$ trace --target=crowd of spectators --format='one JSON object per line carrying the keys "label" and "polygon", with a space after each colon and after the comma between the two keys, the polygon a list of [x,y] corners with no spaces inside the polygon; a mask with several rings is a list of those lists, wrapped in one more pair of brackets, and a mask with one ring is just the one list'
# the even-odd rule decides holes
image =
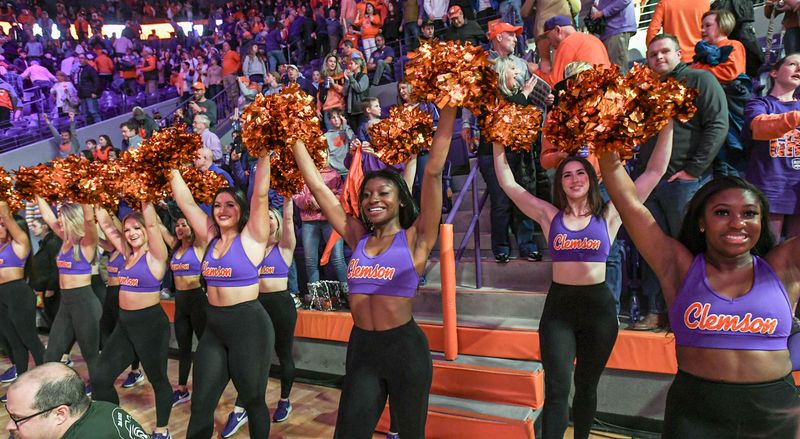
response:
{"label": "crowd of spectators", "polygon": [[[22,91],[32,89],[44,99],[31,112],[42,114],[52,133],[55,151],[61,156],[82,151],[89,159],[113,159],[123,149],[136,147],[167,121],[136,106],[130,120],[120,126],[124,144],[112,145],[109,136],[80,141],[75,130],[75,118],[95,122],[103,116],[97,100],[105,93],[160,95],[167,89],[189,101],[173,115],[202,136],[203,150],[197,166],[222,173],[234,184],[247,190],[254,161],[242,146],[235,119],[243,107],[259,94],[271,95],[293,82],[313,96],[330,151],[327,175],[347,176],[353,149],[362,149],[365,171],[385,167],[371,152],[367,127],[388,113],[371,94],[370,88],[397,82],[398,105],[418,105],[438,118],[434,105],[413,102],[401,66],[408,52],[426,40],[453,40],[485,46],[496,64],[501,95],[519,104],[549,107],[572,74],[593,66],[617,64],[624,73],[630,68],[630,38],[638,27],[639,5],[631,0],[603,0],[581,3],[564,0],[476,0],[315,0],[309,3],[264,0],[231,2],[210,8],[191,2],[111,2],[89,9],[57,3],[54,21],[43,8],[22,2],[0,8],[0,20],[7,19],[18,25],[0,38],[3,53],[0,63],[0,125],[23,117]],[[699,89],[698,115],[687,124],[676,124],[673,158],[664,181],[656,189],[647,204],[666,231],[676,235],[683,205],[704,182],[718,175],[747,175],[749,144],[746,106],[753,101],[753,82],[765,58],[752,27],[753,13],[739,0],[706,1],[659,0],[648,29],[646,63],[663,78],[676,77]],[[513,234],[520,257],[536,261],[543,257],[534,239],[534,225],[511,205],[494,178],[490,145],[481,141],[475,118],[464,111],[460,136],[475,153],[490,194],[492,249],[498,263],[509,262],[511,250],[509,229]],[[544,140],[531,155],[507,154],[516,176],[531,191],[547,198],[550,186],[545,169],[556,167],[564,155]],[[793,0],[768,3],[764,13],[771,17],[786,12],[786,54],[798,50]],[[307,194],[298,200],[299,218],[314,221],[303,241],[312,245],[331,232],[316,222],[324,220]],[[657,327],[663,308],[654,274],[645,269],[644,282],[649,314],[641,329]],[[615,245],[609,258],[608,282],[619,300],[621,286],[620,249]],[[155,21],[171,23],[173,31],[169,38],[142,37],[142,26]],[[223,143],[216,130],[228,113],[234,121],[233,141]],[[125,23],[120,35],[98,34],[105,22]],[[185,32],[179,20],[204,20],[202,29]],[[786,212],[786,230],[798,229],[797,212]],[[645,144],[638,167],[644,167],[651,144]],[[60,131],[49,122],[55,117],[65,118]],[[309,273],[316,273],[315,262],[307,260]],[[341,260],[334,255],[338,273]],[[61,35],[55,38],[52,23]],[[75,36],[67,30],[74,24]],[[290,289],[298,292],[296,280]]]}

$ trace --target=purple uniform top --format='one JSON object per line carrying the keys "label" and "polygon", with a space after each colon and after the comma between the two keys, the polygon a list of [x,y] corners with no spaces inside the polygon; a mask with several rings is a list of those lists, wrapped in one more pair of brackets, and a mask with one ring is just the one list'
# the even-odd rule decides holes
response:
{"label": "purple uniform top", "polygon": [[742,138],[750,140],[750,156],[746,173],[747,180],[757,186],[766,196],[770,204],[770,212],[789,215],[800,214],[800,129],[796,128],[789,131],[778,138],[765,141],[752,139],[750,125],[757,116],[765,114],[780,114],[800,110],[800,101],[783,102],[772,96],[754,98],[749,101],[745,107]]}
{"label": "purple uniform top", "polygon": [[13,249],[13,245],[11,241],[9,241],[0,248],[0,268],[23,268],[28,255],[23,258],[19,258]]}
{"label": "purple uniform top", "polygon": [[193,247],[191,247],[183,253],[185,254],[179,256],[177,249],[173,254],[170,263],[170,268],[175,276],[192,276],[201,274],[201,264]]}
{"label": "purple uniform top", "polygon": [[202,273],[207,282],[207,286],[224,287],[231,287],[255,285],[258,283],[258,267],[253,264],[247,256],[241,242],[241,234],[234,239],[234,240],[226,254],[219,258],[213,257],[213,250],[219,238],[214,239],[210,245],[205,258],[202,264]]}
{"label": "purple uniform top", "polygon": [[792,326],[792,307],[786,291],[780,280],[765,260],[753,255],[754,282],[751,290],[741,297],[735,298],[726,297],[713,290],[709,283],[703,254],[699,254],[695,258],[685,278],[669,311],[669,319],[678,346],[686,346],[716,349],[755,350],[775,351],[787,349],[787,342]]}
{"label": "purple uniform top", "polygon": [[588,225],[580,230],[569,230],[563,222],[563,212],[558,212],[552,220],[548,239],[551,255],[553,262],[599,262],[603,263],[607,261],[611,245],[606,221],[602,218],[593,215]]}
{"label": "purple uniform top", "polygon": [[264,258],[259,268],[259,278],[263,279],[274,278],[288,278],[289,267],[288,267],[283,258],[277,245],[275,245],[269,253]]}
{"label": "purple uniform top", "polygon": [[109,260],[107,264],[107,273],[109,279],[115,279],[119,277],[119,271],[123,268],[125,264],[125,260],[120,253],[117,253],[117,256]]}
{"label": "purple uniform top", "polygon": [[414,297],[419,283],[419,276],[414,266],[412,257],[409,249],[405,230],[401,230],[394,237],[392,243],[386,251],[373,257],[366,254],[365,247],[367,240],[371,234],[367,234],[359,241],[348,265],[347,274],[349,294],[360,294],[390,296],[410,298]]}
{"label": "purple uniform top", "polygon": [[147,263],[146,259],[147,253],[144,253],[132,267],[128,268],[124,266],[119,270],[119,276],[120,290],[123,291],[138,293],[147,293],[160,291],[162,278],[156,278],[152,273]]}
{"label": "purple uniform top", "polygon": [[92,271],[91,263],[85,259],[82,250],[78,248],[79,259],[76,261],[73,256],[73,249],[71,248],[65,252],[61,253],[57,256],[56,263],[60,274],[77,275],[90,275]]}

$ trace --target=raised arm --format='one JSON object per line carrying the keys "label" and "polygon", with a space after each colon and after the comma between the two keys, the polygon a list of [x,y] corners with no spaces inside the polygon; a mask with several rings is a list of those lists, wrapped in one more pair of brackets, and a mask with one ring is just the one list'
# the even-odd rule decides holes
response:
{"label": "raised arm", "polygon": [[558,212],[557,208],[549,203],[536,197],[521,186],[515,180],[507,159],[504,146],[497,143],[493,145],[495,173],[500,186],[506,194],[523,213],[538,223],[544,229],[549,230],[549,226],[552,219]]}
{"label": "raised arm", "polygon": [[177,205],[186,217],[195,234],[197,240],[205,246],[213,237],[210,232],[214,226],[213,220],[198,206],[193,197],[190,190],[177,169],[173,169],[170,176],[173,195]]}
{"label": "raised arm", "polygon": [[96,213],[98,224],[105,234],[107,239],[119,253],[126,257],[131,253],[129,246],[124,238],[121,224],[116,223],[113,218],[104,208],[96,207],[95,211]]}
{"label": "raised arm", "polygon": [[[84,235],[80,242],[82,252],[84,248],[90,249],[90,254],[93,255],[97,252],[98,233],[95,216],[94,206],[87,204],[81,204],[84,216]],[[92,260],[92,258],[87,258],[88,260]]]}
{"label": "raised arm", "polygon": [[622,165],[618,154],[608,152],[601,155],[599,162],[605,185],[626,229],[633,240],[637,248],[659,278],[667,304],[671,304],[679,288],[683,276],[688,270],[693,258],[690,252],[680,243],[664,233],[650,212],[638,198],[637,189]]}
{"label": "raised arm", "polygon": [[30,239],[28,235],[19,225],[10,210],[8,204],[4,201],[0,201],[0,218],[5,226],[11,238],[12,249],[17,256],[21,255],[26,255],[29,253],[31,246]]}
{"label": "raised arm", "polygon": [[258,159],[255,170],[254,185],[250,202],[250,215],[246,226],[244,232],[257,242],[265,244],[269,238],[269,221],[267,221],[269,208],[270,166],[270,156],[265,150]]}
{"label": "raised arm", "polygon": [[47,223],[50,228],[59,238],[64,239],[64,231],[62,226],[60,222],[57,218],[55,214],[50,206],[44,199],[37,195],[36,200],[43,220]]}
{"label": "raised arm", "polygon": [[413,186],[416,176],[417,171],[418,159],[417,155],[415,153],[409,160],[405,165],[405,168],[403,174],[403,178],[409,190],[409,191],[413,192]]}
{"label": "raised arm", "polygon": [[674,123],[672,119],[660,132],[654,149],[649,159],[645,170],[635,181],[635,185],[637,192],[637,199],[643,203],[648,197],[666,172],[671,157],[673,141]]}
{"label": "raised arm", "polygon": [[445,163],[450,147],[457,108],[448,106],[441,110],[439,124],[433,138],[427,162],[423,171],[422,186],[420,204],[420,214],[413,225],[417,234],[415,250],[421,254],[421,259],[426,260],[437,239],[442,212],[442,176]]}
{"label": "raised arm", "polygon": [[307,186],[315,198],[327,220],[337,232],[344,238],[346,243],[352,248],[356,246],[361,237],[368,231],[358,219],[346,213],[339,199],[325,183],[319,171],[315,165],[303,142],[298,141],[293,149],[295,160]]}
{"label": "raised arm", "polygon": [[161,263],[167,260],[168,256],[168,249],[162,235],[161,229],[163,226],[160,221],[153,205],[150,201],[142,204],[142,210],[148,241],[148,251],[153,259]]}
{"label": "raised arm", "polygon": [[283,227],[281,240],[279,244],[279,247],[293,252],[296,246],[296,238],[293,219],[294,209],[293,203],[291,197],[286,197],[283,206]]}

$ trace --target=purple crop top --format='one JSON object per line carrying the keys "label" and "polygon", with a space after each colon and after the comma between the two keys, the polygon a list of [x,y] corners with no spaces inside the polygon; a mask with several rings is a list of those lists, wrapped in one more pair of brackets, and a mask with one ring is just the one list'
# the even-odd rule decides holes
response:
{"label": "purple crop top", "polygon": [[201,264],[193,247],[188,248],[181,257],[178,254],[178,249],[173,253],[170,264],[170,268],[175,276],[193,276],[201,274]]}
{"label": "purple crop top", "polygon": [[773,351],[787,349],[787,342],[792,326],[792,308],[786,291],[780,280],[765,260],[753,255],[754,282],[751,290],[744,295],[735,299],[722,296],[713,290],[708,281],[704,256],[701,254],[696,256],[678,292],[675,300],[669,310],[669,319],[674,332],[677,345],[715,349],[760,350]]}
{"label": "purple crop top", "polygon": [[79,260],[75,262],[73,255],[73,248],[69,248],[66,252],[60,253],[57,257],[56,261],[59,272],[59,274],[76,275],[92,275],[92,266],[91,262],[86,260],[81,249],[78,247]]}
{"label": "purple crop top", "polygon": [[125,260],[122,256],[120,252],[115,257],[109,260],[107,264],[107,273],[109,279],[115,279],[119,277],[119,271],[123,268],[125,264]]}
{"label": "purple crop top", "polygon": [[145,252],[131,268],[122,267],[119,272],[119,278],[120,290],[137,293],[142,293],[157,292],[161,290],[161,279],[154,277],[147,263]]}
{"label": "purple crop top", "polygon": [[258,282],[258,267],[252,264],[245,252],[241,242],[241,237],[239,234],[234,240],[226,254],[219,258],[214,258],[213,254],[213,250],[219,238],[212,241],[202,264],[202,273],[206,281],[208,286],[223,287],[230,287],[256,285]]}
{"label": "purple crop top", "polygon": [[0,250],[0,268],[23,268],[25,264],[26,260],[30,253],[30,249],[27,256],[22,258],[18,257],[13,248],[13,243],[9,240]]}
{"label": "purple crop top", "polygon": [[289,267],[288,267],[283,258],[277,245],[276,244],[263,260],[259,268],[259,278],[263,279],[274,278],[288,278]]}
{"label": "purple crop top", "polygon": [[348,285],[350,294],[360,294],[390,296],[410,298],[414,297],[419,283],[419,276],[415,269],[409,248],[405,230],[401,230],[394,237],[392,243],[386,251],[374,257],[368,256],[365,251],[365,246],[370,234],[365,235],[358,243],[349,262],[347,272]]}
{"label": "purple crop top", "polygon": [[552,220],[548,239],[552,262],[606,262],[610,251],[610,241],[606,222],[602,217],[592,216],[588,225],[584,229],[574,231],[567,228],[563,221],[563,212],[558,212]]}

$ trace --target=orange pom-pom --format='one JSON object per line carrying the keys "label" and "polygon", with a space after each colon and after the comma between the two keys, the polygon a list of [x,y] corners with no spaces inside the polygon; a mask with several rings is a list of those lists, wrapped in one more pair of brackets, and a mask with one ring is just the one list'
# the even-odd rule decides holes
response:
{"label": "orange pom-pom", "polygon": [[496,107],[487,112],[480,121],[481,131],[488,143],[496,142],[515,151],[530,151],[541,130],[542,114],[541,110],[533,106],[521,106],[501,99]]}
{"label": "orange pom-pom", "polygon": [[614,65],[610,68],[584,71],[571,80],[566,90],[561,92],[559,103],[550,115],[550,119],[545,128],[545,136],[561,150],[573,154],[585,145],[596,154],[606,151],[618,152],[623,159],[631,158],[635,148],[657,133],[674,117],[685,121],[692,117],[696,110],[693,101],[698,91],[686,87],[671,78],[663,83],[650,69],[637,65],[624,77],[620,76],[618,66]]}
{"label": "orange pom-pom", "polygon": [[11,212],[16,212],[24,208],[23,200],[14,188],[13,180],[11,176],[4,168],[0,166],[0,201],[5,201],[8,205]]}
{"label": "orange pom-pom", "polygon": [[385,163],[392,165],[398,165],[407,162],[414,155],[425,149],[429,148],[432,140],[433,132],[433,120],[431,114],[420,109],[416,106],[396,106],[391,108],[389,117],[369,127],[370,145],[375,151],[378,157]]}
{"label": "orange pom-pom", "polygon": [[219,189],[228,186],[228,182],[223,176],[212,171],[201,171],[195,167],[187,166],[182,166],[180,170],[181,175],[189,188],[195,200],[200,204],[211,204],[216,194]]}
{"label": "orange pom-pom", "polygon": [[257,157],[271,150],[271,187],[286,197],[301,191],[304,183],[294,160],[291,149],[298,141],[302,140],[318,167],[322,167],[327,156],[327,144],[319,126],[320,122],[316,115],[316,108],[313,104],[313,97],[301,90],[297,84],[291,84],[279,93],[268,96],[257,96],[254,102],[247,106],[242,115],[242,140],[250,155]]}
{"label": "orange pom-pom", "polygon": [[416,51],[408,55],[410,59],[405,68],[405,78],[412,86],[412,95],[421,101],[432,102],[440,108],[447,106],[456,107],[466,107],[476,114],[481,114],[482,109],[494,101],[497,90],[497,75],[487,53],[479,46],[473,46],[470,42],[463,46],[460,42],[450,41],[431,44],[425,43]]}

